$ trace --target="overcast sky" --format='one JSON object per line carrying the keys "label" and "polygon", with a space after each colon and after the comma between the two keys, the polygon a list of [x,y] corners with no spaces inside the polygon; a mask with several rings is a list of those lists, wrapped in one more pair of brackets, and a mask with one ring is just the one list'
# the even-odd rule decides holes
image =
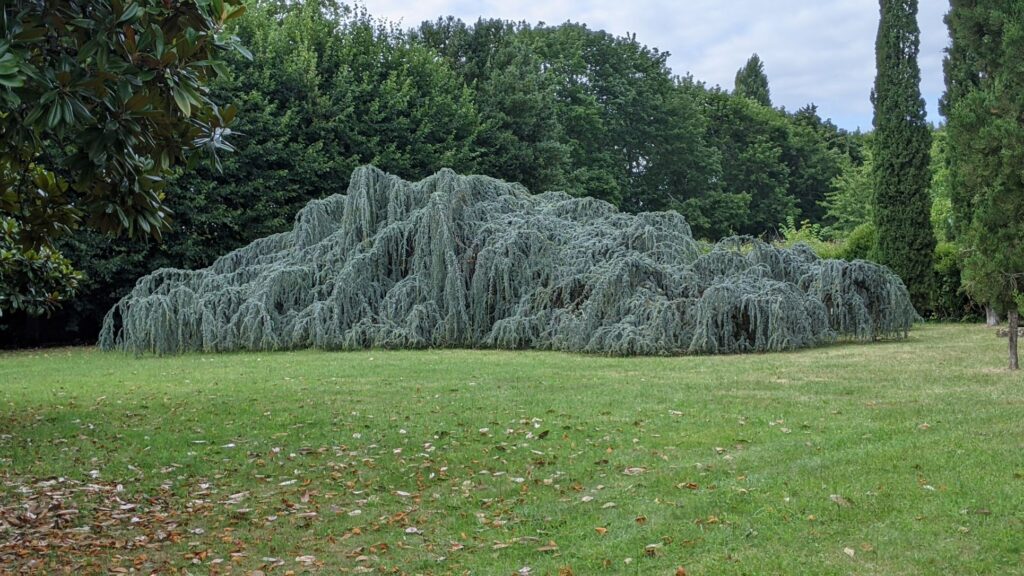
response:
{"label": "overcast sky", "polygon": [[[635,32],[640,42],[671,53],[670,64],[676,74],[692,73],[697,79],[732,90],[736,70],[756,51],[764,60],[774,103],[794,110],[812,101],[818,105],[820,114],[845,128],[870,130],[872,115],[869,97],[874,77],[874,42],[878,21],[878,0],[533,0],[363,0],[371,14],[412,27],[442,15],[453,15],[471,23],[481,16],[557,24],[570,20],[619,35]],[[922,91],[928,105],[928,120],[938,123],[937,102],[943,90],[941,59],[949,38],[941,18],[948,9],[947,0],[920,0]]]}

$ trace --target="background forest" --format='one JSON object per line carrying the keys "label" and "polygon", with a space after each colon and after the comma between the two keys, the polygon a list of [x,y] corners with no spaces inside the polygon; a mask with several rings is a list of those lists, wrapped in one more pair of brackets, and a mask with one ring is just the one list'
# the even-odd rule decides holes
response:
{"label": "background forest", "polygon": [[[250,241],[291,228],[295,213],[310,200],[345,191],[353,168],[369,163],[413,181],[444,167],[520,182],[535,192],[558,190],[601,198],[627,211],[676,210],[684,215],[698,238],[713,240],[738,233],[785,243],[806,242],[823,257],[873,258],[871,135],[847,132],[819,116],[813,103],[793,112],[773,107],[764,65],[755,54],[737,74],[734,90],[706,86],[695,78],[674,76],[666,64],[667,54],[641,44],[634,36],[618,37],[573,23],[551,26],[490,20],[467,23],[449,17],[406,31],[354,8],[328,0],[303,2],[257,1],[232,25],[252,56],[228,55],[229,76],[212,85],[214,99],[238,107],[234,152],[220,157],[223,167],[201,166],[173,174],[166,193],[174,224],[161,242],[120,239],[82,228],[60,242],[59,249],[83,274],[77,297],[48,318],[5,315],[0,339],[7,344],[94,341],[104,314],[143,275],[159,267],[197,268]],[[959,320],[976,312],[963,294],[951,227],[945,130],[933,130],[931,190],[937,281],[918,309],[926,316]]]}

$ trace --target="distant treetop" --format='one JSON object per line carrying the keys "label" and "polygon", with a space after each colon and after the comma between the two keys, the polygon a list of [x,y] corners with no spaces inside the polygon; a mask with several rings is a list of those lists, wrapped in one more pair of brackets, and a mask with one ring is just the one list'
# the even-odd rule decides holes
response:
{"label": "distant treetop", "polygon": [[743,67],[738,70],[735,79],[735,94],[749,98],[765,106],[771,107],[770,90],[767,76],[765,72],[764,65],[758,54],[754,53]]}

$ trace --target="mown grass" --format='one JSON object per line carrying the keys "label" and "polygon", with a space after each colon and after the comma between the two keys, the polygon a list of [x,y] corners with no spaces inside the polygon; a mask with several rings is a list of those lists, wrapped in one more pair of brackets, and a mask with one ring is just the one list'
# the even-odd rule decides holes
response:
{"label": "mown grass", "polygon": [[[536,352],[440,351],[297,352],[136,358],[81,348],[0,354],[0,504],[16,509],[32,482],[51,477],[122,486],[122,501],[162,505],[157,519],[92,528],[121,539],[90,552],[31,552],[16,565],[72,566],[78,574],[118,567],[184,573],[263,573],[578,574],[706,574],[1024,574],[1024,378],[1003,370],[1005,342],[978,325],[930,325],[914,330],[907,341],[833,347],[773,355],[624,359]],[[76,522],[86,526],[104,505],[82,495]],[[142,534],[150,546],[124,544]]]}

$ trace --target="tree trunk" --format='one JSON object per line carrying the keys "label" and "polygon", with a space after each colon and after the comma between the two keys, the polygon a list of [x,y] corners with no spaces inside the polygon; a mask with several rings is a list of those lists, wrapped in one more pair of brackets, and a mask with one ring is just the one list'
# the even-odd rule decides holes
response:
{"label": "tree trunk", "polygon": [[986,317],[986,325],[989,327],[994,327],[999,325],[1000,319],[998,313],[991,307],[987,306],[985,307]]}
{"label": "tree trunk", "polygon": [[1008,337],[1009,341],[1009,366],[1010,370],[1019,370],[1019,362],[1017,345],[1018,339],[1019,314],[1018,310],[1014,309],[1008,312],[1009,333]]}

